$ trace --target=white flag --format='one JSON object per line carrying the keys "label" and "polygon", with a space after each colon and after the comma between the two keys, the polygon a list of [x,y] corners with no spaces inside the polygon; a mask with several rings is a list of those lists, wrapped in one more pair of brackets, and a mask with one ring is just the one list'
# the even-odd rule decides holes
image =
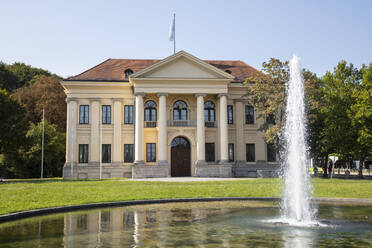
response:
{"label": "white flag", "polygon": [[169,40],[172,41],[174,41],[175,37],[175,14],[174,14],[172,22],[170,26],[169,36]]}

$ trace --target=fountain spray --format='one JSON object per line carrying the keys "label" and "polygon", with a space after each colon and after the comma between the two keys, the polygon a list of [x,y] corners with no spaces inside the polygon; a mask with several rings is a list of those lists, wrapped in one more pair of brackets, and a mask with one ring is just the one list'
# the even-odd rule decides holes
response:
{"label": "fountain spray", "polygon": [[290,78],[286,86],[287,93],[286,114],[286,121],[284,129],[285,153],[283,164],[284,170],[284,193],[282,201],[282,217],[284,222],[296,225],[310,225],[316,223],[314,220],[315,210],[311,207],[310,200],[310,193],[312,189],[309,179],[309,175],[306,138],[306,130],[304,92],[304,81],[302,75],[299,58],[294,54],[290,62]]}

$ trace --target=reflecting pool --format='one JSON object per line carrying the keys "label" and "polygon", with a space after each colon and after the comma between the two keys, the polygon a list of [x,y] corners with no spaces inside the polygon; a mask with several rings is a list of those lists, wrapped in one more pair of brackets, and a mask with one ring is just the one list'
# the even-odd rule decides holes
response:
{"label": "reflecting pool", "polygon": [[367,206],[332,204],[322,204],[318,206],[318,217],[323,226],[307,228],[283,225],[271,221],[279,215],[278,203],[255,201],[228,201],[226,202],[184,203],[159,204],[125,207],[106,208],[49,215],[0,224],[0,247],[306,247],[372,247],[372,206]]}

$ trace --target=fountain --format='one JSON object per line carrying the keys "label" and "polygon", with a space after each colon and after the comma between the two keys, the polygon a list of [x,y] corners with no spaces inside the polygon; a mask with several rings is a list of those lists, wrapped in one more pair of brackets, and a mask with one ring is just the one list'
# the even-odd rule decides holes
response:
{"label": "fountain", "polygon": [[315,220],[315,208],[311,207],[309,195],[312,189],[309,180],[306,138],[305,104],[304,101],[304,84],[301,71],[299,58],[294,54],[290,62],[290,78],[286,86],[287,93],[286,114],[286,121],[283,135],[285,144],[283,165],[284,173],[284,192],[281,207],[282,217],[281,222],[293,225],[315,225],[319,224]]}

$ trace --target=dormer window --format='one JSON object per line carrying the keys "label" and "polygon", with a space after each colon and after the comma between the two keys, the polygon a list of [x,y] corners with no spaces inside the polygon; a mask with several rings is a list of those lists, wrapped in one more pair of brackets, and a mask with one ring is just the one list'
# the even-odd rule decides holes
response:
{"label": "dormer window", "polygon": [[225,70],[226,73],[232,74],[232,71],[230,70]]}
{"label": "dormer window", "polygon": [[129,78],[129,76],[134,72],[130,69],[126,69],[124,73],[125,73],[125,78]]}

